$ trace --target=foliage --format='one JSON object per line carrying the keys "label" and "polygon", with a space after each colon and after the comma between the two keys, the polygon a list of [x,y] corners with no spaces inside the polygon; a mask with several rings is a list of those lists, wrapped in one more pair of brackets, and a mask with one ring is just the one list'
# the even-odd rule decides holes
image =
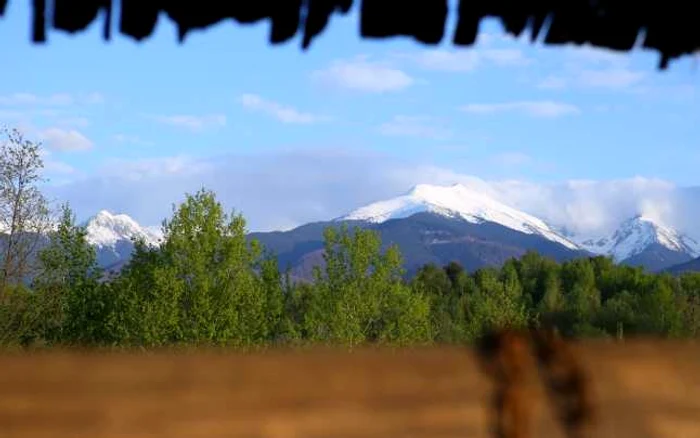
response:
{"label": "foliage", "polygon": [[0,301],[8,293],[24,284],[28,277],[32,275],[36,266],[33,256],[49,224],[49,212],[48,203],[38,187],[44,180],[41,175],[43,167],[40,144],[26,139],[19,130],[2,129],[3,138],[0,144],[0,228],[3,232],[0,248]]}

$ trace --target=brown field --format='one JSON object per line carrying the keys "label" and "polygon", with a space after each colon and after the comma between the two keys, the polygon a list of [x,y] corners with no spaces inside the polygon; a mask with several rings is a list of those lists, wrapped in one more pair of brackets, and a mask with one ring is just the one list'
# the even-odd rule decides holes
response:
{"label": "brown field", "polygon": [[[34,438],[247,437],[291,438],[430,437],[489,437],[491,384],[467,349],[431,348],[408,351],[361,350],[353,353],[323,350],[301,352],[279,351],[250,354],[214,353],[95,354],[43,353],[0,356],[0,437]],[[700,344],[638,341],[621,344],[590,342],[572,347],[588,373],[596,414],[591,437],[644,438],[651,437],[700,438]],[[564,437],[552,415],[537,378],[528,379],[528,406],[533,409],[533,437]]]}

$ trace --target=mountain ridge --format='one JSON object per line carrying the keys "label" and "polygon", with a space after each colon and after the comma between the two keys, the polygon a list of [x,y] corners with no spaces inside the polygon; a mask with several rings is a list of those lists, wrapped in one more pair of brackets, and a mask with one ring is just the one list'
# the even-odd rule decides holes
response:
{"label": "mountain ridge", "polygon": [[[642,266],[653,271],[660,271],[691,260],[700,254],[700,245],[688,236],[651,218],[638,214],[622,222],[613,232],[603,236],[578,236],[564,227],[558,228],[535,216],[507,205],[484,194],[460,184],[445,186],[419,184],[397,197],[373,202],[328,221],[320,221],[304,224],[291,230],[249,233],[249,238],[257,238],[277,254],[281,267],[298,266],[302,276],[311,271],[310,264],[322,260],[323,232],[324,227],[345,224],[379,231],[386,243],[397,243],[408,256],[408,265],[424,261],[440,263],[452,257],[463,258],[467,268],[483,267],[491,263],[501,263],[506,256],[519,256],[527,249],[540,250],[544,249],[558,259],[567,258],[572,255],[581,256],[603,255],[612,257],[616,262]],[[85,222],[89,243],[96,245],[101,266],[122,266],[133,250],[132,237],[143,237],[148,244],[157,245],[162,236],[161,231],[140,225],[126,214],[117,214],[102,210]],[[431,232],[435,236],[447,236],[444,240],[428,238]]]}

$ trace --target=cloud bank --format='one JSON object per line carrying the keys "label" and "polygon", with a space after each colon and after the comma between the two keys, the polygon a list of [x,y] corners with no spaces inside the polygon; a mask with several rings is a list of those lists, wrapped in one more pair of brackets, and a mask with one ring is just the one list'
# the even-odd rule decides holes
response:
{"label": "cloud bank", "polygon": [[544,219],[555,225],[585,235],[593,235],[610,232],[622,221],[636,214],[645,214],[696,236],[700,236],[700,226],[695,219],[700,213],[700,188],[681,188],[662,180],[640,177],[603,181],[568,181],[553,183],[505,180],[489,181],[441,167],[416,163],[368,151],[332,149],[309,149],[284,152],[216,156],[208,159],[196,159],[184,156],[144,160],[136,162],[120,161],[109,162],[98,174],[49,188],[52,197],[69,200],[80,217],[86,218],[103,208],[129,214],[144,225],[154,225],[170,215],[172,204],[180,202],[186,192],[193,192],[202,187],[214,190],[227,208],[240,211],[248,218],[250,230],[287,229],[311,221],[326,220],[340,216],[364,204],[402,194],[418,183],[447,184],[459,182]]}

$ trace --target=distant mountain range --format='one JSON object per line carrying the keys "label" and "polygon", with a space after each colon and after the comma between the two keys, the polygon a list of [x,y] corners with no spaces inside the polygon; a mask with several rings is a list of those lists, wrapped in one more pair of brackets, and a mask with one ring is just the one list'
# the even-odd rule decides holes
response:
{"label": "distant mountain range", "polygon": [[[249,237],[257,239],[277,254],[282,268],[289,267],[295,279],[309,279],[314,266],[323,264],[323,230],[328,226],[338,226],[344,223],[378,231],[385,245],[397,244],[402,251],[409,276],[426,263],[446,264],[450,261],[458,261],[468,270],[500,265],[510,258],[520,256],[530,249],[560,261],[595,255],[608,255],[619,263],[642,266],[651,271],[680,272],[685,269],[700,270],[700,245],[687,235],[641,215],[627,219],[609,236],[578,236],[551,226],[541,219],[506,205],[477,191],[461,185],[442,186],[419,184],[403,195],[359,208],[344,216],[328,221],[311,223],[286,231],[250,233]],[[127,262],[133,249],[132,237],[139,236],[155,246],[162,237],[158,229],[141,226],[128,216],[101,211],[86,222],[89,240],[97,249],[100,266],[117,271]]]}

